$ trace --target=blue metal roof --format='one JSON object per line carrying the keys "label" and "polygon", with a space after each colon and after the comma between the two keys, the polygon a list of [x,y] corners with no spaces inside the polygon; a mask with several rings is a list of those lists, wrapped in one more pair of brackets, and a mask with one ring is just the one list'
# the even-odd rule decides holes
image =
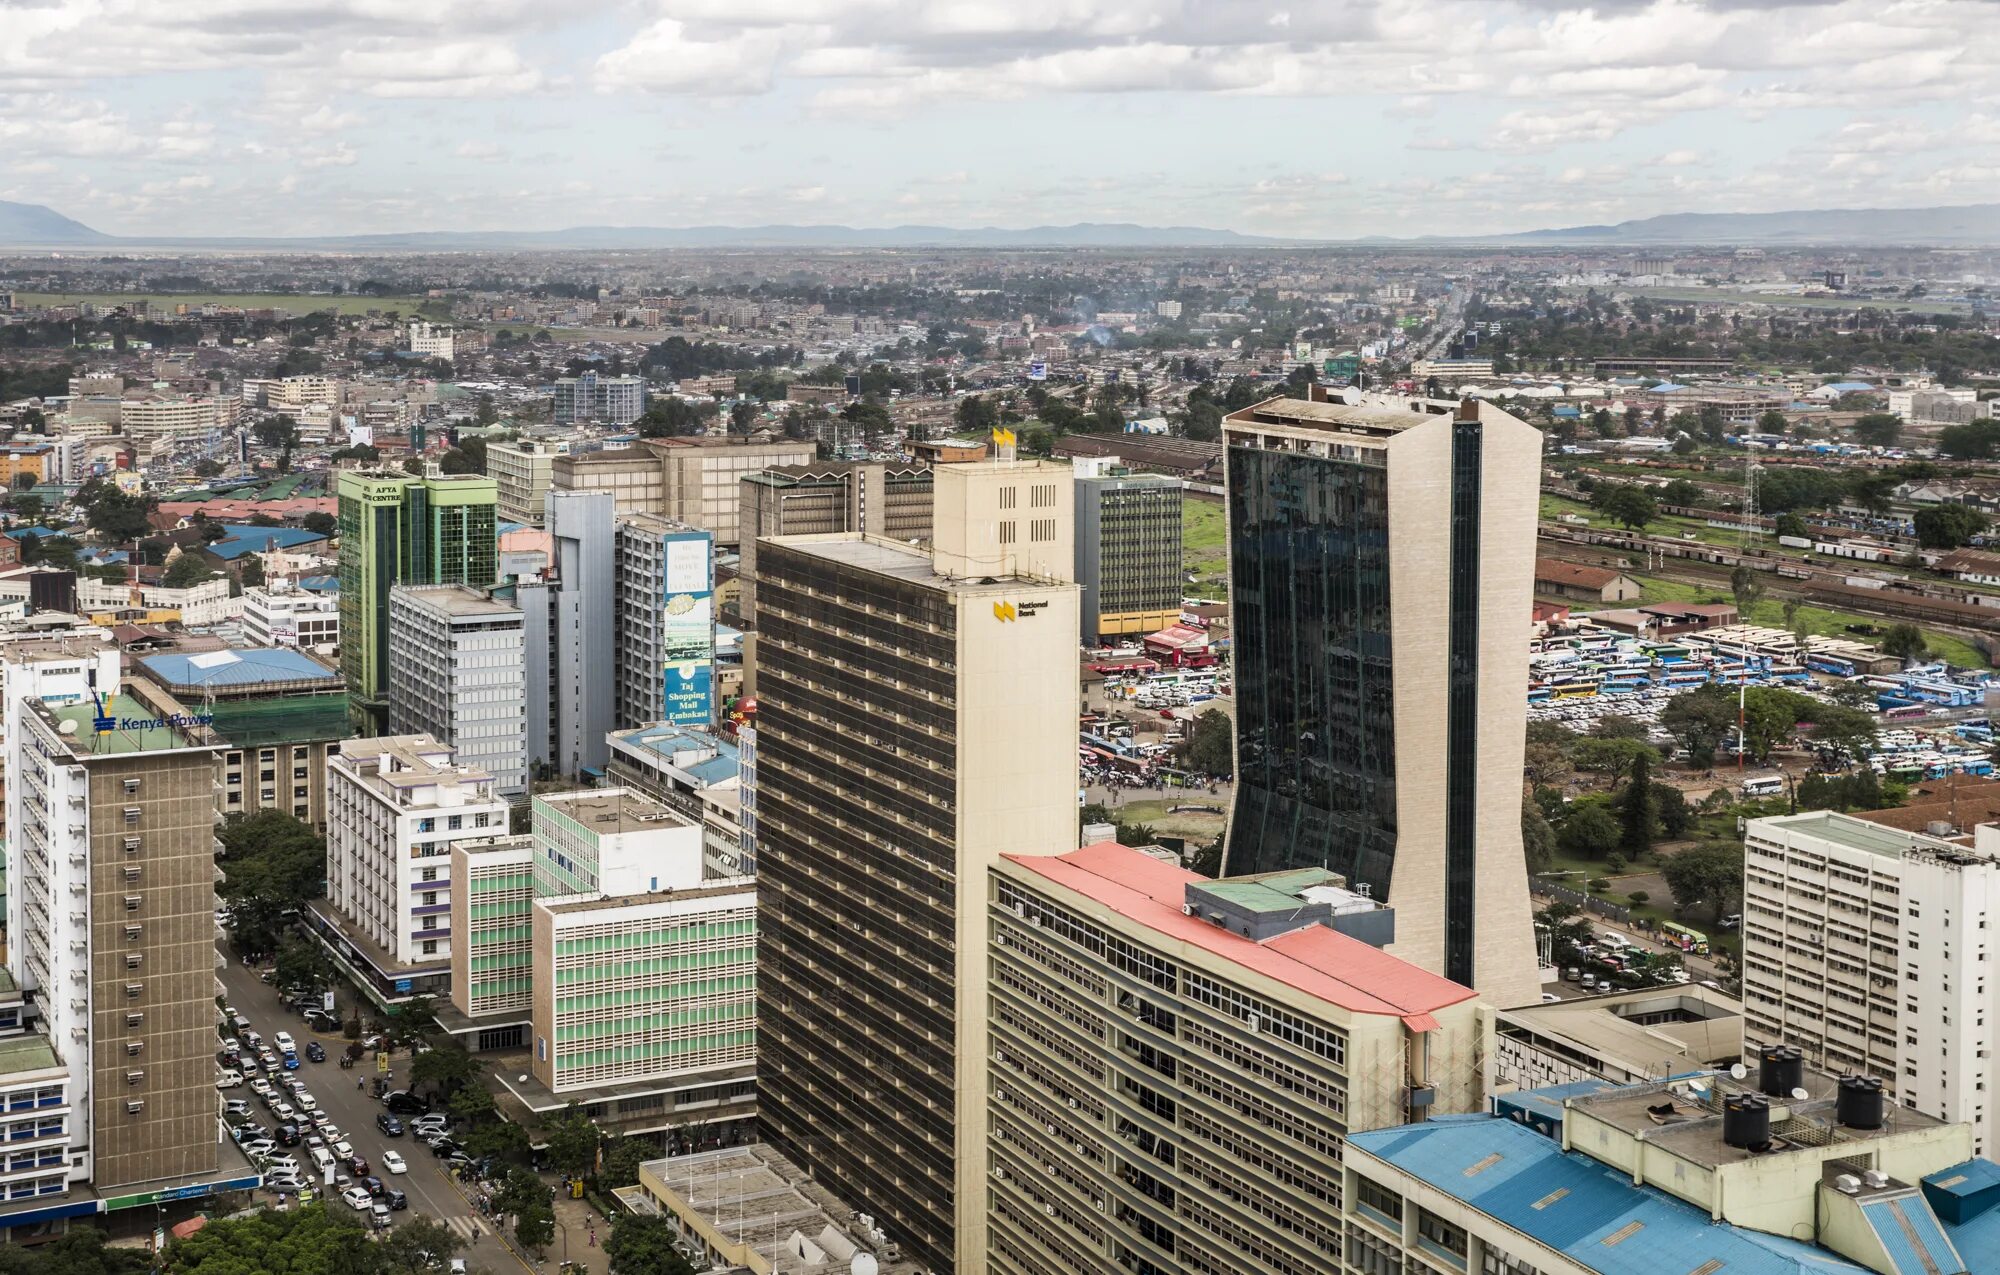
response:
{"label": "blue metal roof", "polygon": [[340,581],[337,575],[302,576],[297,582],[300,588],[317,593],[338,593],[340,589]]}
{"label": "blue metal roof", "polygon": [[144,657],[139,661],[154,677],[174,686],[241,687],[270,683],[338,678],[336,671],[294,648],[271,647],[227,650],[197,654],[161,654]]}
{"label": "blue metal roof", "polygon": [[226,561],[254,552],[263,552],[273,548],[288,549],[311,543],[322,542],[328,539],[324,534],[297,527],[270,527],[242,524],[223,524],[227,537],[207,546],[207,552]]}
{"label": "blue metal roof", "polygon": [[718,755],[685,767],[685,772],[706,786],[736,778],[741,771],[737,744],[714,735],[689,732],[681,727],[663,723],[619,733],[633,744],[661,754],[670,763],[673,754],[679,751],[714,748]]}
{"label": "blue metal roof", "polygon": [[1884,1249],[1892,1266],[1901,1275],[1955,1275],[1968,1269],[1918,1190],[1903,1193],[1865,1200],[1860,1203],[1860,1211]]}
{"label": "blue metal roof", "polygon": [[[1420,1125],[1348,1135],[1348,1145],[1375,1156],[1602,1275],[1680,1275],[1711,1263],[1733,1275],[1862,1275],[1863,1268],[1813,1245],[1710,1221],[1708,1214],[1653,1188],[1634,1186],[1631,1178],[1582,1154],[1564,1154],[1559,1144],[1521,1124],[1489,1115],[1442,1118]],[[1366,1176],[1367,1165],[1352,1159],[1348,1164]]]}

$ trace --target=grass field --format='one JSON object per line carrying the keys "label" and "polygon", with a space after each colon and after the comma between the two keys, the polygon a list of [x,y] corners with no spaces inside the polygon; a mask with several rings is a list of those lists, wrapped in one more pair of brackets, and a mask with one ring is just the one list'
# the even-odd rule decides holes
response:
{"label": "grass field", "polygon": [[1109,807],[1119,821],[1132,825],[1148,824],[1160,835],[1182,837],[1192,842],[1204,843],[1211,842],[1221,833],[1225,820],[1223,816],[1199,812],[1169,814],[1168,807],[1175,804],[1225,804],[1225,799],[1202,792],[1190,792],[1187,796],[1168,800],[1136,800]]}
{"label": "grass field", "polygon": [[15,294],[17,303],[25,307],[92,304],[115,306],[142,300],[150,302],[154,310],[172,314],[177,305],[196,307],[211,304],[236,307],[281,309],[304,314],[332,309],[343,315],[365,315],[371,310],[383,313],[395,311],[407,316],[417,315],[424,306],[441,307],[444,303],[418,296],[315,296],[288,294],[239,294],[181,293],[155,294],[133,293],[69,293],[57,294],[24,292]]}
{"label": "grass field", "polygon": [[1183,496],[1183,569],[1200,577],[1203,583],[1213,582],[1218,584],[1226,582],[1227,562],[1225,507],[1220,501]]}

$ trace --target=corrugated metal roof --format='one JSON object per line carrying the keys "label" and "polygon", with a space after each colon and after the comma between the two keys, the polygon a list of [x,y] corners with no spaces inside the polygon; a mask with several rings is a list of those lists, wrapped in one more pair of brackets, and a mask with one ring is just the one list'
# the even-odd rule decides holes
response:
{"label": "corrugated metal roof", "polygon": [[1860,1209],[1899,1275],[1964,1275],[1966,1266],[1918,1191],[1911,1189],[1902,1193],[1861,1201]]}
{"label": "corrugated metal roof", "polygon": [[[1634,1186],[1630,1177],[1579,1153],[1564,1154],[1559,1144],[1521,1124],[1491,1116],[1444,1117],[1420,1125],[1348,1134],[1348,1146],[1388,1163],[1602,1275],[1682,1275],[1712,1263],[1730,1275],[1861,1275],[1864,1269],[1814,1245],[1711,1222],[1707,1213],[1652,1188]],[[1367,1176],[1367,1161],[1355,1156],[1348,1164]]]}
{"label": "corrugated metal roof", "polygon": [[1104,842],[1056,856],[1005,856],[1013,863],[1136,922],[1351,1011],[1400,1016],[1413,1031],[1436,1028],[1431,1012],[1472,999],[1475,992],[1325,926],[1307,926],[1259,943],[1183,913],[1186,885],[1208,879],[1114,842]]}
{"label": "corrugated metal roof", "polygon": [[225,650],[194,655],[162,654],[143,657],[139,662],[157,679],[171,686],[238,687],[268,682],[278,683],[339,678],[337,671],[293,648],[274,647]]}

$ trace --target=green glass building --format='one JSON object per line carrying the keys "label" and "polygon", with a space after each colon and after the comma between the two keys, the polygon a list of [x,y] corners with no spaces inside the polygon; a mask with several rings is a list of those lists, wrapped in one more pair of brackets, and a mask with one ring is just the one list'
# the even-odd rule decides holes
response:
{"label": "green glass building", "polygon": [[381,734],[386,727],[390,589],[399,584],[448,584],[491,585],[497,581],[497,485],[492,479],[477,475],[410,475],[399,470],[351,469],[337,474],[342,665],[356,728],[365,735]]}

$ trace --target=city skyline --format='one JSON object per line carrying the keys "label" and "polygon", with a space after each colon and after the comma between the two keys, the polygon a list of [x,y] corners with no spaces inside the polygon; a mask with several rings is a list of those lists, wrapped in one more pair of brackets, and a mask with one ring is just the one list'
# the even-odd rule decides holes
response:
{"label": "city skyline", "polygon": [[1214,10],[1153,0],[1092,0],[1024,6],[913,6],[893,0],[765,0],[741,6],[670,0],[632,9],[584,4],[554,19],[535,6],[432,0],[387,11],[356,2],[259,4],[230,0],[168,10],[117,0],[9,3],[0,52],[0,198],[45,204],[112,234],[341,234],[437,229],[549,229],[581,224],[1025,225],[1093,221],[1211,226],[1288,237],[1494,233],[1679,212],[1960,204],[2000,198],[2000,31],[1985,0],[1917,0],[1885,8],[1845,2],[1469,3],[1459,0]]}

